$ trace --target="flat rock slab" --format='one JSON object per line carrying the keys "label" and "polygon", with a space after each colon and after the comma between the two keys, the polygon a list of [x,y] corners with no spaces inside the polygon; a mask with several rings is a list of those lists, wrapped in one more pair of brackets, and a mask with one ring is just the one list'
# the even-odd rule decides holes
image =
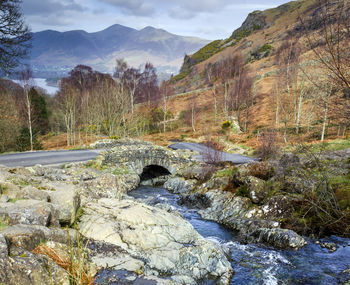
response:
{"label": "flat rock slab", "polygon": [[46,202],[35,200],[20,200],[13,203],[2,203],[0,206],[0,218],[7,221],[9,225],[22,224],[39,225],[46,226],[51,225],[58,226],[58,221],[56,212],[52,204]]}
{"label": "flat rock slab", "polygon": [[141,271],[146,275],[156,275],[161,274],[185,280],[187,284],[194,284],[202,279],[213,279],[227,285],[233,272],[230,264],[220,247],[206,240],[196,232],[191,224],[178,215],[164,210],[139,203],[131,200],[101,199],[96,203],[87,204],[84,216],[81,218],[80,227],[82,234],[88,238],[108,242],[119,247],[134,258],[144,261],[144,266]]}
{"label": "flat rock slab", "polygon": [[38,246],[41,242],[46,241],[53,241],[61,243],[67,243],[69,239],[73,244],[76,240],[77,235],[75,230],[71,229],[67,232],[67,231],[60,228],[48,228],[43,226],[31,225],[17,225],[11,226],[0,232],[0,243],[1,241],[1,235],[8,240],[10,244],[27,250],[32,250]]}

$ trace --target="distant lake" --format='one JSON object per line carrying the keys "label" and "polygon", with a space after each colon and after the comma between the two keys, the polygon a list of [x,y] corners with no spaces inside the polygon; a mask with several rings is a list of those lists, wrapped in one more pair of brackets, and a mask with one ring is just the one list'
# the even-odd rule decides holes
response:
{"label": "distant lake", "polygon": [[[59,88],[58,87],[50,86],[47,84],[46,79],[42,78],[33,78],[34,82],[33,81],[34,86],[37,86],[46,90],[49,95],[53,95],[57,92]],[[18,80],[12,80],[15,82],[21,85],[22,85],[20,81]]]}
{"label": "distant lake", "polygon": [[46,79],[42,78],[34,78],[35,84],[35,85],[44,89],[49,93],[47,94],[53,95],[57,92],[59,88],[57,87],[47,85]]}

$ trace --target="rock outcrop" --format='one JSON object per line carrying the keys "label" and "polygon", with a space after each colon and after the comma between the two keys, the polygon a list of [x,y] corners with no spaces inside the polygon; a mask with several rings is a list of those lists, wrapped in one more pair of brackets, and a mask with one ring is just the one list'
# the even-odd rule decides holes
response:
{"label": "rock outcrop", "polygon": [[86,205],[85,213],[80,222],[80,228],[83,234],[88,238],[105,241],[121,248],[127,253],[123,258],[132,268],[147,275],[168,276],[174,281],[186,280],[185,284],[194,284],[203,279],[215,279],[221,284],[228,284],[232,273],[232,269],[223,252],[219,247],[201,237],[188,222],[178,215],[128,199],[122,201],[110,199],[101,199],[96,203],[90,203]]}

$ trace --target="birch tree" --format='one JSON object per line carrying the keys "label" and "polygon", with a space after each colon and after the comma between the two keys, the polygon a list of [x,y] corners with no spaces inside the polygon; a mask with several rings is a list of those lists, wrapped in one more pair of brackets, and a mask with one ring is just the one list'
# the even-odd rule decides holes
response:
{"label": "birch tree", "polygon": [[27,126],[29,130],[30,148],[31,151],[33,151],[33,126],[32,109],[32,105],[30,96],[29,91],[31,87],[30,85],[32,78],[32,71],[28,68],[26,68],[26,69],[20,72],[20,80],[23,87],[24,98],[25,104],[25,111],[27,119]]}

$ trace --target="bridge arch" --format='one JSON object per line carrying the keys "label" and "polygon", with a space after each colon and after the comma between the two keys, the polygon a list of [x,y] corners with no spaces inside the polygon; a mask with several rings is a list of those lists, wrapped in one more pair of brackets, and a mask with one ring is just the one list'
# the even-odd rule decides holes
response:
{"label": "bridge arch", "polygon": [[160,177],[165,176],[171,175],[171,173],[165,168],[161,166],[157,165],[149,165],[144,167],[143,171],[140,176],[140,180],[143,181],[144,181]]}

